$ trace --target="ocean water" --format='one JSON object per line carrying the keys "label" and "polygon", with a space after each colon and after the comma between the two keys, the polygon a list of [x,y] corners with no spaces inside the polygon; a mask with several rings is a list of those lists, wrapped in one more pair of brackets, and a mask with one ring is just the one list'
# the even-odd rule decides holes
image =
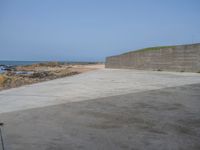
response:
{"label": "ocean water", "polygon": [[44,62],[46,61],[0,61],[0,65],[6,65],[11,66],[15,66],[28,65],[39,63]]}
{"label": "ocean water", "polygon": [[0,68],[0,74],[4,72],[4,70],[2,69],[4,69],[1,65]]}

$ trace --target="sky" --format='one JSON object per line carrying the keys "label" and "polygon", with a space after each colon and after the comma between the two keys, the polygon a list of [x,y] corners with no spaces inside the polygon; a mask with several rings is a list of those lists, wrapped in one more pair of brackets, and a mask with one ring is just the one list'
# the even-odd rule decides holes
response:
{"label": "sky", "polygon": [[11,60],[54,61],[104,61],[106,56],[116,55],[125,52],[142,48],[156,46],[200,43],[200,0],[0,0],[0,60]]}

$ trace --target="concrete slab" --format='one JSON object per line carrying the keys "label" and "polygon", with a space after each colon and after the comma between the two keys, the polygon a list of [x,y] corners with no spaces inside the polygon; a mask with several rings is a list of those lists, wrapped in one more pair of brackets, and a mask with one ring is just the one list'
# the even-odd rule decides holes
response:
{"label": "concrete slab", "polygon": [[[96,99],[69,103],[46,107],[0,114],[0,120],[6,123],[3,132],[5,141],[6,149],[13,150],[98,150],[181,150],[200,150],[200,84],[194,84],[196,85],[191,85],[141,92]],[[175,75],[161,73],[166,77],[171,78]],[[155,73],[155,77],[162,75]],[[150,77],[154,77],[154,75],[150,73]],[[184,76],[178,76],[183,80]],[[185,76],[186,80],[191,77]],[[165,87],[163,83],[161,87]],[[178,77],[177,80],[181,81]],[[66,97],[66,103],[68,100]],[[79,76],[78,78],[83,78]],[[52,84],[51,82],[47,84]]]}
{"label": "concrete slab", "polygon": [[167,72],[145,71],[134,70],[106,69],[101,69],[99,70],[93,71],[70,77],[63,78],[36,84],[21,87],[3,91],[0,92],[0,113],[3,113],[27,109],[59,104],[62,103],[75,102],[103,97],[118,95],[130,93],[164,88],[184,85],[196,83],[200,83],[200,74],[194,73]]}

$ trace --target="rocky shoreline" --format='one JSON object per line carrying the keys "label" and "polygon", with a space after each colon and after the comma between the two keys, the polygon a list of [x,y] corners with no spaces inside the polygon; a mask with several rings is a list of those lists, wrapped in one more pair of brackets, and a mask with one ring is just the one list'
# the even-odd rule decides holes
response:
{"label": "rocky shoreline", "polygon": [[6,65],[4,65],[0,64],[0,73],[3,73],[7,71],[14,71],[16,66]]}
{"label": "rocky shoreline", "polygon": [[102,64],[92,64],[78,65],[64,64],[57,62],[49,62],[45,63],[41,63],[23,66],[14,66],[0,65],[1,72],[0,73],[0,90],[2,90],[17,87],[24,85],[36,83],[55,79],[63,77],[75,75],[84,72],[100,68],[104,67],[103,66]]}

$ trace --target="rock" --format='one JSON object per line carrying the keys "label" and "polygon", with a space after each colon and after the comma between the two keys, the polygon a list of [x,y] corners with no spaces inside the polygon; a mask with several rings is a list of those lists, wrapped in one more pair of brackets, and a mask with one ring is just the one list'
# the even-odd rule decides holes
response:
{"label": "rock", "polygon": [[0,75],[0,87],[3,87],[3,85],[5,81],[6,78],[4,77],[6,76]]}
{"label": "rock", "polygon": [[44,78],[50,76],[49,72],[36,72],[28,76],[31,78],[41,78],[39,79]]}

